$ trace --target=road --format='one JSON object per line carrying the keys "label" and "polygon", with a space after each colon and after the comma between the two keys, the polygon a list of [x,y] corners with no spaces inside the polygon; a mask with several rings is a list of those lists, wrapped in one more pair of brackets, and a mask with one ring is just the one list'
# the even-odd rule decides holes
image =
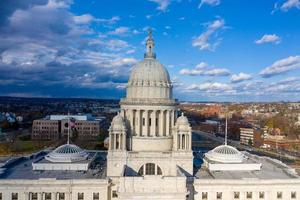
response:
{"label": "road", "polygon": [[[291,160],[299,160],[299,157],[298,157],[284,153],[285,154],[275,152],[273,151],[269,151],[264,149],[260,149],[240,144],[238,141],[228,140],[228,144],[242,150],[244,150],[255,153],[260,155],[262,154],[267,156],[271,156],[281,160],[281,158]],[[193,130],[193,133],[198,134],[211,140],[215,141],[219,143],[224,144],[224,138],[220,137],[217,137],[213,134],[201,131],[195,130]]]}

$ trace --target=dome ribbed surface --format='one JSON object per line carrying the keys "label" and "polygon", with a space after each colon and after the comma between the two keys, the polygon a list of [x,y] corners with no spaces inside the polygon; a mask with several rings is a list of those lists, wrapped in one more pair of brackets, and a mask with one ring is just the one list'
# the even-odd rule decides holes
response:
{"label": "dome ribbed surface", "polygon": [[227,145],[221,145],[217,147],[205,154],[205,157],[213,161],[223,163],[239,163],[243,162],[244,158],[244,155],[239,151],[235,148],[231,146]]}
{"label": "dome ribbed surface", "polygon": [[152,84],[158,86],[164,85],[165,86],[170,86],[171,84],[170,78],[168,73],[167,71],[162,64],[161,64],[155,59],[150,59],[145,59],[142,61],[138,63],[133,67],[129,80],[128,85],[144,85],[148,86]]}
{"label": "dome ribbed surface", "polygon": [[226,145],[221,145],[223,146],[220,146],[213,150],[215,153],[224,154],[231,154],[231,155],[235,154],[239,154],[239,151],[236,149],[230,146]]}
{"label": "dome ribbed surface", "polygon": [[45,158],[47,160],[53,162],[61,163],[65,162],[67,163],[80,161],[84,160],[88,157],[88,153],[84,150],[77,146],[73,144],[65,144],[58,147],[47,155]]}
{"label": "dome ribbed surface", "polygon": [[81,148],[75,145],[70,144],[67,144],[63,145],[54,150],[55,153],[63,154],[78,153],[84,151]]}

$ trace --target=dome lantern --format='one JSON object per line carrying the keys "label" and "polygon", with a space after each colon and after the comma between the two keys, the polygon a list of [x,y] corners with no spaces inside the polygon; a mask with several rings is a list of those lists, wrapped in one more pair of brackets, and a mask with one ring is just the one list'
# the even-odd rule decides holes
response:
{"label": "dome lantern", "polygon": [[148,30],[148,38],[146,42],[146,52],[144,56],[146,58],[150,58],[154,59],[156,58],[156,54],[154,52],[154,41],[152,35],[152,30],[150,27]]}

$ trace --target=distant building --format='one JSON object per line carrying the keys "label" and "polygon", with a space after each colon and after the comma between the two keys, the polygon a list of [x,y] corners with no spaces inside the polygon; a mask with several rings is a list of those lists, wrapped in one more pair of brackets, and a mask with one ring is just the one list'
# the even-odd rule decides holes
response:
{"label": "distant building", "polygon": [[31,134],[32,139],[37,140],[56,140],[60,138],[60,121],[58,120],[45,120],[41,119],[43,120],[35,120],[33,121],[32,132],[32,136]]}
{"label": "distant building", "polygon": [[90,115],[69,115],[71,116],[63,115],[52,115],[46,119],[34,120],[32,128],[32,139],[37,140],[56,140],[68,134],[68,118],[72,119],[70,123],[71,127],[71,134],[77,134],[78,138],[83,139],[95,139],[99,135],[100,129],[103,120],[96,119],[98,120],[93,119]]}
{"label": "distant building", "polygon": [[254,131],[254,129],[252,128],[240,128],[240,142],[241,144],[245,144],[247,145],[251,144],[251,146],[253,145]]}

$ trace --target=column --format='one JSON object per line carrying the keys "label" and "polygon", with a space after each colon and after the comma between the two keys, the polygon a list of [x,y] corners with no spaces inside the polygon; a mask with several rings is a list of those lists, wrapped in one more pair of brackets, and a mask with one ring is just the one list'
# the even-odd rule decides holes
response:
{"label": "column", "polygon": [[38,200],[42,200],[42,192],[39,192],[38,195]]}
{"label": "column", "polygon": [[126,136],[123,132],[122,136],[123,150],[127,149],[126,148]]}
{"label": "column", "polygon": [[147,110],[144,111],[145,121],[145,129],[144,127],[145,133],[144,134],[145,136],[149,136],[149,111]]}
{"label": "column", "polygon": [[171,131],[175,123],[175,119],[174,114],[175,116],[174,111],[175,110],[171,110]]}
{"label": "column", "polygon": [[164,132],[163,127],[163,112],[165,111],[161,110],[160,109],[159,116],[159,136],[163,136]]}
{"label": "column", "polygon": [[150,134],[152,136],[156,136],[156,110],[153,110],[151,114],[151,126],[150,129],[151,127]]}
{"label": "column", "polygon": [[130,121],[131,131],[131,135],[135,135],[134,128],[134,121],[133,123],[134,117],[134,110],[130,110],[129,115],[130,113]]}
{"label": "column", "polygon": [[138,118],[137,116],[138,124],[137,122],[138,130],[137,128],[139,136],[142,136],[142,118],[141,113],[142,115],[142,110],[138,110]]}
{"label": "column", "polygon": [[114,138],[113,142],[114,141],[113,149],[116,150],[116,140],[117,142],[116,134],[113,134]]}
{"label": "column", "polygon": [[182,147],[182,141],[181,134],[177,135],[179,136],[179,151]]}
{"label": "column", "polygon": [[166,130],[166,136],[169,136],[170,134],[170,110],[167,110],[166,113],[166,124],[165,122]]}

